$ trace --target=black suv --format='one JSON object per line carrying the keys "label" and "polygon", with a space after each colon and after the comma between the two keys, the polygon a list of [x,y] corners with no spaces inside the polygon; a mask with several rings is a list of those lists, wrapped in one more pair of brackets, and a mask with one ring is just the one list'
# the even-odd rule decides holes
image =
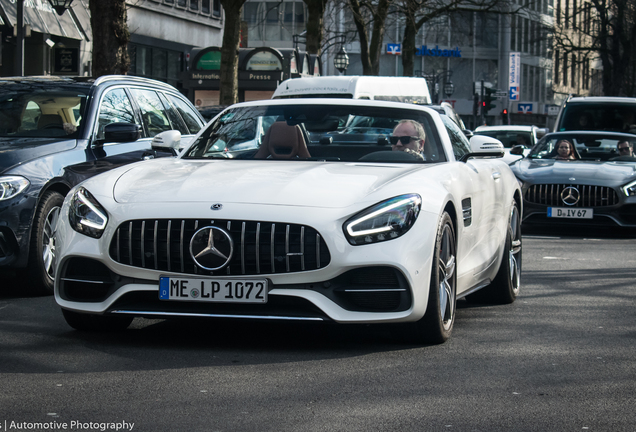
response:
{"label": "black suv", "polygon": [[29,287],[32,294],[52,294],[56,260],[54,235],[56,223],[64,197],[72,187],[87,178],[118,166],[155,157],[168,156],[173,153],[153,150],[151,144],[154,136],[164,131],[175,130],[181,132],[181,146],[185,148],[204,124],[204,120],[193,105],[173,87],[161,82],[132,76],[104,76],[96,79],[86,78],[34,77],[0,78],[0,270],[11,270],[17,273],[19,283]]}

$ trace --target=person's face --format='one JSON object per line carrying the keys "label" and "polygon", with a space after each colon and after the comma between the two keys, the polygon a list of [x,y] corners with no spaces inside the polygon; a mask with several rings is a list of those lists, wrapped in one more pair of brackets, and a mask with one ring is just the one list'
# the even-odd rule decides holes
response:
{"label": "person's face", "polygon": [[562,142],[558,144],[558,146],[557,150],[560,157],[565,157],[569,156],[570,152],[570,144],[566,142]]}
{"label": "person's face", "polygon": [[626,142],[622,142],[618,144],[618,150],[620,155],[623,156],[633,156],[633,150],[631,146],[627,143]]}
{"label": "person's face", "polygon": [[[412,139],[406,144],[404,144],[400,141],[396,144],[392,145],[392,150],[404,151],[408,148],[409,149],[417,152],[421,152],[423,144],[422,140]],[[408,123],[404,123],[398,125],[394,130],[392,135],[400,137],[401,136],[417,137],[417,132],[412,124]]]}

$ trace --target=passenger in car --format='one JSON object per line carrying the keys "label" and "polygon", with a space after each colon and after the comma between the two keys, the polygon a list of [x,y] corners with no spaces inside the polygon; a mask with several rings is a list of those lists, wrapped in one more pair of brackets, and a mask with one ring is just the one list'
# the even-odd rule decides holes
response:
{"label": "passenger in car", "polygon": [[423,152],[426,138],[425,131],[421,124],[413,120],[401,120],[394,129],[392,134],[389,138],[393,151],[402,151],[408,153],[421,160],[426,160]]}
{"label": "passenger in car", "polygon": [[556,154],[555,159],[560,160],[574,160],[578,158],[573,145],[570,141],[566,140],[559,140],[556,145]]}

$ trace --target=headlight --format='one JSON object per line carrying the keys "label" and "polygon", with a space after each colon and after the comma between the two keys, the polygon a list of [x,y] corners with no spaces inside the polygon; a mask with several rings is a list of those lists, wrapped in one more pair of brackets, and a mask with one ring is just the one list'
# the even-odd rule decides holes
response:
{"label": "headlight", "polygon": [[10,199],[14,197],[20,193],[28,187],[30,183],[26,178],[18,176],[8,176],[4,177],[0,177],[0,201]]}
{"label": "headlight", "polygon": [[417,193],[395,197],[377,204],[362,211],[346,221],[343,227],[345,235],[351,245],[361,245],[375,243],[394,239],[403,235],[411,228],[418,216],[421,208],[421,198]]}
{"label": "headlight", "polygon": [[80,233],[96,238],[100,238],[108,221],[107,213],[95,198],[84,188],[80,187],[73,195],[70,202],[69,221],[73,229]]}
{"label": "headlight", "polygon": [[626,196],[635,196],[636,194],[636,181],[634,181],[622,187],[621,188],[621,189]]}

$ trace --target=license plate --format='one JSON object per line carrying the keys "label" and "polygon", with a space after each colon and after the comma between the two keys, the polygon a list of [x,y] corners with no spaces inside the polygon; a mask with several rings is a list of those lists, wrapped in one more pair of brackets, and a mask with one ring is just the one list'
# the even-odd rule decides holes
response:
{"label": "license plate", "polygon": [[585,208],[563,208],[549,207],[547,214],[548,217],[557,218],[586,219],[593,219],[593,209]]}
{"label": "license plate", "polygon": [[188,278],[161,276],[159,282],[159,299],[166,300],[212,302],[241,303],[267,303],[268,295],[268,283],[267,279],[231,279],[186,277]]}

